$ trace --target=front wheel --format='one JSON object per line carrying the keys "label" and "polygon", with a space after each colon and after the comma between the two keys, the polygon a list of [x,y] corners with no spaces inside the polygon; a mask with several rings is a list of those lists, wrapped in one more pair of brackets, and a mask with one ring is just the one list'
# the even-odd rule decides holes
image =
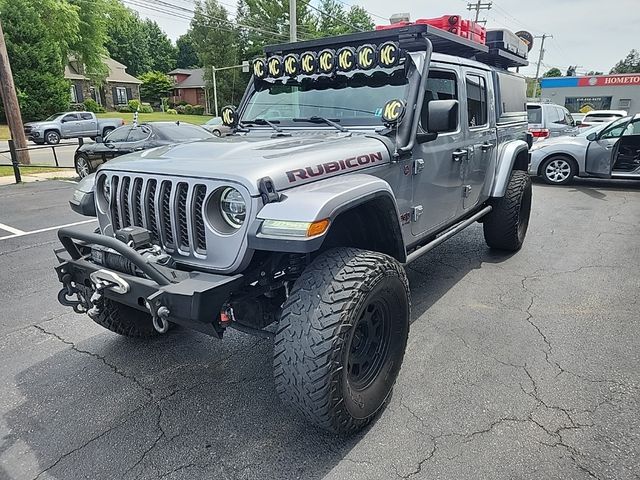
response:
{"label": "front wheel", "polygon": [[573,162],[562,156],[556,156],[548,159],[544,162],[540,170],[542,179],[548,184],[557,185],[566,185],[572,181],[577,172]]}
{"label": "front wheel", "polygon": [[93,169],[86,155],[81,154],[76,157],[75,162],[75,167],[76,171],[81,179],[84,178],[93,172]]}
{"label": "front wheel", "polygon": [[516,170],[512,172],[504,197],[492,200],[491,204],[493,208],[491,212],[484,217],[483,226],[485,240],[489,247],[503,250],[516,251],[521,248],[525,238],[529,223],[532,200],[532,190],[531,179],[528,172]]}
{"label": "front wheel", "polygon": [[276,389],[284,403],[291,407],[316,426],[335,433],[348,434],[356,432],[368,424],[384,405],[397,378],[403,358],[408,336],[410,312],[410,295],[407,277],[401,265],[395,259],[383,254],[350,248],[340,248],[323,253],[307,268],[295,283],[284,306],[275,340],[274,369]]}
{"label": "front wheel", "polygon": [[57,132],[52,130],[46,132],[44,137],[47,144],[54,145],[58,144],[60,141],[60,134]]}

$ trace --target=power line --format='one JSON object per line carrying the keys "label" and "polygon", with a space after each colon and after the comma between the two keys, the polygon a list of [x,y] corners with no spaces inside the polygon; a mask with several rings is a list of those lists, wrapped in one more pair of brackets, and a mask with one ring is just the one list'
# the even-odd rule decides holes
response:
{"label": "power line", "polygon": [[360,32],[365,30],[358,27],[357,27],[350,23],[326,12],[316,7],[311,4],[310,0],[306,2],[300,2],[302,3],[323,15],[324,15],[337,21],[355,30]]}
{"label": "power line", "polygon": [[483,3],[481,0],[477,0],[477,2],[475,3],[469,3],[467,4],[467,8],[469,11],[474,10],[476,11],[475,18],[475,22],[478,23],[479,19],[480,12],[481,10],[485,10],[489,11],[492,7],[492,2],[487,2]]}

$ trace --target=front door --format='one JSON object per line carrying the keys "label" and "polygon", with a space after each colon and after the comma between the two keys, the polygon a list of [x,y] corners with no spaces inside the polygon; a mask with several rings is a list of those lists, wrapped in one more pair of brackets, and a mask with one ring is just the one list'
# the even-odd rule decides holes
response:
{"label": "front door", "polygon": [[[418,236],[435,232],[454,219],[462,202],[462,166],[468,153],[464,130],[460,125],[460,111],[456,130],[440,133],[435,140],[417,145],[414,150],[413,183],[412,234]],[[432,66],[427,83],[424,102],[421,109],[425,111],[430,100],[459,99],[460,84],[458,68],[453,67],[441,70]],[[420,125],[419,130],[423,131],[427,128]]]}
{"label": "front door", "polygon": [[61,136],[64,138],[68,138],[75,137],[79,130],[79,118],[77,113],[70,113],[63,116],[61,120]]}
{"label": "front door", "polygon": [[79,124],[79,130],[78,134],[82,136],[87,136],[91,137],[96,136],[97,132],[97,121],[95,117],[91,113],[87,112],[78,113],[80,117]]}
{"label": "front door", "polygon": [[467,106],[464,127],[467,132],[468,154],[462,165],[463,169],[463,184],[462,188],[463,206],[465,210],[473,207],[481,201],[480,195],[487,175],[487,171],[492,159],[496,154],[497,135],[495,125],[494,100],[492,96],[492,91],[488,88],[489,78],[486,72],[479,70],[467,70],[465,72],[466,102]]}
{"label": "front door", "polygon": [[585,158],[585,170],[588,175],[601,178],[610,178],[614,160],[614,154],[616,145],[619,141],[622,134],[631,119],[627,117],[614,122],[599,133],[593,140],[589,142]]}

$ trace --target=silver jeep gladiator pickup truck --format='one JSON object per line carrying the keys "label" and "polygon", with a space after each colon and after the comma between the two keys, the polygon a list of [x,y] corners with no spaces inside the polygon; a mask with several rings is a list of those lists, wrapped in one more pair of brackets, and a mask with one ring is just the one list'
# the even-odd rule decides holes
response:
{"label": "silver jeep gladiator pickup truck", "polygon": [[252,62],[253,75],[239,108],[225,107],[222,117],[235,133],[222,138],[156,148],[122,157],[99,167],[94,190],[87,191],[100,223],[98,233],[88,233],[68,228],[60,229],[57,273],[62,286],[58,299],[113,332],[132,337],[163,335],[176,323],[222,339],[228,328],[274,339],[273,368],[277,392],[284,402],[319,427],[346,435],[362,428],[383,408],[399,373],[408,337],[411,308],[409,285],[403,267],[473,223],[482,222],[488,246],[513,252],[521,248],[528,227],[532,194],[529,176],[525,79],[506,68],[527,64],[525,59],[422,24],[267,47],[264,56]]}

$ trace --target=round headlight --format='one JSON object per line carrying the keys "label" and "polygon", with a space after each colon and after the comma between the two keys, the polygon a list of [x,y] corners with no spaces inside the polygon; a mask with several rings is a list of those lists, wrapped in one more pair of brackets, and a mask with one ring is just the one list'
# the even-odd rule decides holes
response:
{"label": "round headlight", "polygon": [[102,184],[102,193],[104,198],[108,203],[110,200],[110,183],[108,179],[103,177]]}
{"label": "round headlight", "polygon": [[220,211],[223,218],[230,226],[236,229],[240,228],[245,221],[246,213],[246,204],[244,199],[240,192],[233,188],[229,187],[223,191],[220,197]]}

